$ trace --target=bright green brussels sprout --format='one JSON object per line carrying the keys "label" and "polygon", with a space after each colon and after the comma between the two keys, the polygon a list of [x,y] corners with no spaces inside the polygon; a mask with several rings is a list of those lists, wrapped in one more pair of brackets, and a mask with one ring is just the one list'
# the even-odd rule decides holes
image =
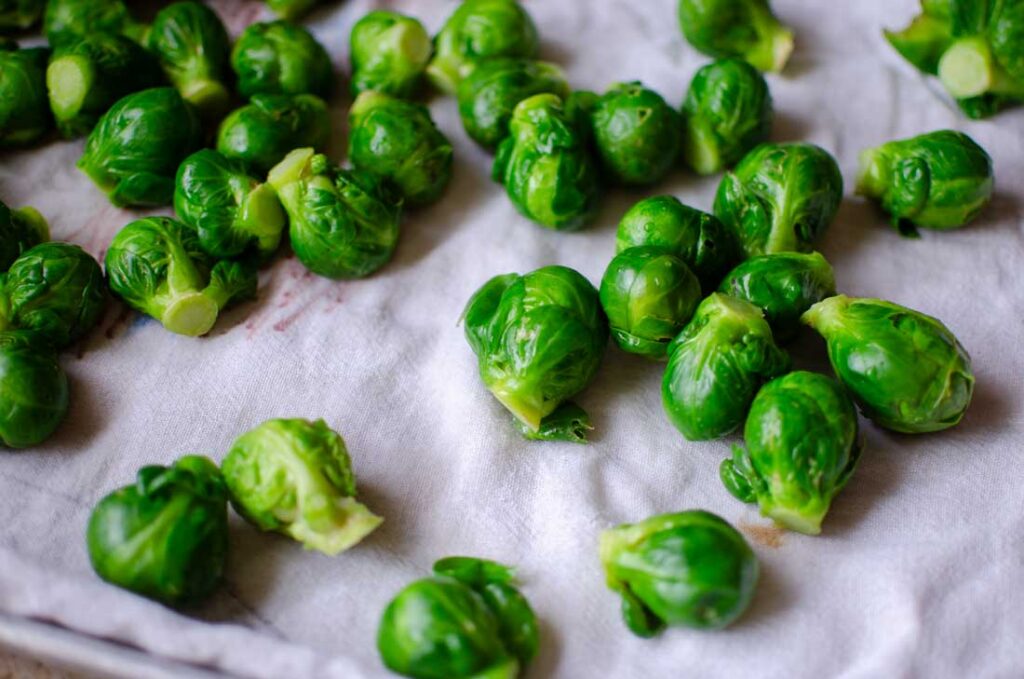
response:
{"label": "bright green brussels sprout", "polygon": [[173,88],[164,87],[140,91],[124,97],[104,114],[88,137],[83,154],[77,166],[94,181],[115,206],[160,206],[170,204],[173,197],[175,176],[180,162],[202,144],[203,133],[195,109]]}
{"label": "bright green brussels sprout", "polygon": [[1,41],[0,46],[0,149],[25,147],[37,141],[53,128],[53,122],[46,91],[46,70],[50,51],[45,48],[33,48],[19,49],[14,41]]}
{"label": "bright green brussels sprout", "polygon": [[35,25],[41,18],[46,5],[46,0],[0,0],[0,34],[25,31]]}
{"label": "bright green brussels sprout", "polygon": [[583,130],[565,115],[561,99],[551,94],[540,94],[524,100],[516,106],[510,126],[510,135],[500,144],[493,168],[493,179],[505,185],[507,193],[519,212],[540,225],[557,230],[576,230],[592,220],[597,210],[600,188],[599,176]]}
{"label": "bright green brussels sprout", "polygon": [[49,239],[49,226],[45,219],[35,208],[25,207],[18,209],[11,209],[0,200],[0,273],[6,272],[13,262],[25,251]]}
{"label": "bright green brussels sprout", "polygon": [[239,94],[247,98],[257,94],[313,94],[325,98],[329,96],[333,88],[333,67],[329,56],[323,46],[304,27],[282,20],[266,23],[256,23],[248,26],[238,39],[231,53],[231,64],[237,77]]}
{"label": "bright green brussels sprout", "polygon": [[319,151],[324,150],[329,140],[331,129],[328,107],[324,101],[314,95],[255,95],[249,103],[229,114],[221,124],[219,129],[216,148],[224,156],[244,161],[256,170],[267,172],[295,148],[311,147]]}
{"label": "bright green brussels sprout", "polygon": [[533,441],[556,441],[587,444],[587,432],[594,430],[589,415],[580,406],[570,401],[563,403],[550,414],[542,419],[538,429],[534,430],[515,416],[512,416],[513,423],[524,438]]}
{"label": "bright green brussels sprout", "polygon": [[780,253],[753,257],[740,264],[727,275],[719,287],[719,291],[752,304],[762,310],[776,341],[785,341],[794,337],[798,333],[801,315],[814,304],[836,294],[834,273],[830,264],[819,252],[809,254],[793,253]]}
{"label": "bright green brussels sprout", "polygon": [[278,16],[283,19],[290,20],[298,19],[309,11],[321,1],[319,0],[266,0],[267,6]]}
{"label": "bright green brussels sprout", "polygon": [[513,570],[495,562],[467,557],[449,557],[434,564],[434,576],[413,582],[396,595],[384,611],[378,631],[377,646],[384,664],[395,673],[420,679],[516,679],[536,655],[539,644],[539,632],[536,617],[525,597],[516,589]]}
{"label": "bright green brussels sprout", "polygon": [[880,426],[903,433],[924,433],[942,430],[957,425],[970,403],[975,383],[969,355],[949,329],[934,318],[891,302],[875,299],[859,299],[839,295],[815,304],[801,319],[825,338],[831,363],[838,377],[852,394],[865,415]]}
{"label": "bright green brussels sprout", "polygon": [[427,205],[438,200],[451,179],[453,156],[453,149],[445,135],[435,126],[427,107],[368,90],[358,97],[350,110],[349,143],[349,159],[354,166],[394,185],[409,206]]}
{"label": "bright green brussels sprout", "polygon": [[517,0],[463,0],[435,38],[435,53],[427,69],[427,74],[438,89],[449,94],[455,94],[461,80],[468,76],[478,62],[495,57],[518,57],[532,59],[537,57],[539,50],[539,35],[532,18]]}
{"label": "bright green brussels sprout", "polygon": [[333,556],[354,546],[380,525],[383,521],[355,499],[356,483],[349,455],[342,437],[320,420],[276,419],[267,421],[238,438],[224,459],[222,468],[233,506],[248,521],[261,530],[279,532],[301,543],[308,548]]}
{"label": "bright green brussels sprout", "polygon": [[44,33],[51,46],[57,47],[62,43],[103,32],[120,34],[140,42],[145,34],[147,27],[135,21],[132,17],[124,0],[48,0],[44,17]]}
{"label": "bright green brussels sprout", "polygon": [[608,329],[597,292],[587,279],[572,269],[560,266],[548,266],[525,275],[509,274],[494,277],[482,286],[469,301],[462,315],[467,339],[478,359],[481,378],[493,395],[532,432],[538,432],[544,418],[555,412],[558,406],[584,389],[597,373],[607,342]]}
{"label": "bright green brussels sprout", "polygon": [[50,349],[41,345],[33,334],[28,332],[2,332],[0,336],[0,442],[10,448],[25,448],[43,443],[55,432],[67,414],[69,397],[68,381],[55,353]]}
{"label": "bright green brussels sprout", "polygon": [[983,148],[967,135],[957,131],[942,130],[903,140],[890,142],[861,152],[857,194],[879,202],[884,210],[891,215],[897,228],[904,234],[914,235],[916,226],[945,230],[957,228],[971,222],[991,199],[994,183],[992,160]]}
{"label": "bright green brussels sprout", "polygon": [[711,57],[720,58],[734,57],[743,59],[762,71],[782,71],[793,50],[794,38],[792,31],[781,23],[773,13],[767,0],[680,0],[678,9],[681,28],[686,40],[699,51]]}
{"label": "bright green brussels sprout", "polygon": [[601,282],[600,297],[603,308],[608,318],[613,339],[622,350],[655,359],[664,359],[668,345],[689,321],[701,299],[701,288],[698,280],[684,261],[669,250],[648,246],[627,249],[616,255],[609,265]]}
{"label": "bright green brussels sprout", "polygon": [[857,416],[853,403],[841,385],[831,378],[816,373],[797,371],[771,381],[760,390],[752,403],[744,431],[746,450],[734,445],[732,459],[725,459],[720,468],[722,481],[731,494],[742,501],[759,504],[762,514],[788,529],[816,536],[833,499],[845,485],[855,469],[860,453]]}
{"label": "bright green brussels sprout", "polygon": [[628,628],[639,637],[648,638],[658,635],[667,626],[682,626],[700,629],[720,629],[735,621],[749,606],[757,582],[759,569],[756,557],[742,535],[723,519],[707,511],[692,510],[651,517],[639,523],[621,525],[604,531],[600,537],[600,556],[605,572],[608,587],[622,596],[622,617]]}
{"label": "bright green brussels sprout", "polygon": [[213,592],[222,579],[228,548],[227,494],[222,476],[214,463],[204,456],[185,456],[169,467],[153,465],[140,468],[135,484],[120,488],[103,498],[92,511],[87,530],[87,544],[92,567],[102,579],[117,586],[169,605],[198,604]]}
{"label": "bright green brussels sprout", "polygon": [[762,144],[745,156],[732,172],[726,173],[719,186],[714,205],[714,214],[735,233],[745,257],[791,251],[809,252],[826,231],[837,213],[843,194],[843,179],[835,159],[819,146],[805,143],[784,143],[780,144]]}
{"label": "bright green brussels sprout", "polygon": [[114,238],[106,254],[105,263],[110,289],[131,307],[158,320],[170,331],[187,336],[201,336],[212,328],[221,309],[233,302],[253,297],[256,293],[257,279],[255,268],[245,263],[226,260],[215,262],[201,249],[198,235],[194,230],[175,220],[163,217],[151,217],[134,221],[123,228]]}
{"label": "bright green brussels sprout", "polygon": [[763,383],[788,371],[790,366],[789,355],[775,345],[770,328],[758,308],[747,302],[719,293],[713,293],[700,304],[690,322],[668,348],[669,361],[664,374],[662,389],[663,405],[670,421],[690,441],[715,439],[729,434],[742,424],[752,400]]}
{"label": "bright green brussels sprout", "polygon": [[352,69],[351,91],[355,97],[365,91],[371,90],[397,97],[407,98],[416,94],[421,86],[422,78],[433,51],[433,44],[425,28],[417,19],[388,10],[379,10],[368,13],[353,26],[350,38],[350,46]]}

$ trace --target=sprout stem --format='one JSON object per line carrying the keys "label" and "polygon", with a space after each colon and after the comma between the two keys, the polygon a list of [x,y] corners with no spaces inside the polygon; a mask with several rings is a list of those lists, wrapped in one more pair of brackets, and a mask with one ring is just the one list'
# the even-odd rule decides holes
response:
{"label": "sprout stem", "polygon": [[183,335],[196,337],[204,335],[210,331],[216,321],[219,309],[215,301],[203,294],[198,292],[185,295],[177,299],[168,306],[163,313],[160,320],[168,330]]}

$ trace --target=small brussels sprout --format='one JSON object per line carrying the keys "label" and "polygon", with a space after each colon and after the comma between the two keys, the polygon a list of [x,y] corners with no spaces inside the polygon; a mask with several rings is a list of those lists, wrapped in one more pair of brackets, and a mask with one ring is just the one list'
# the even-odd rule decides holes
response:
{"label": "small brussels sprout", "polygon": [[8,448],[25,448],[41,444],[53,434],[63,421],[68,411],[69,393],[68,381],[55,353],[39,343],[34,335],[28,332],[2,332],[0,336],[0,442]]}
{"label": "small brussels sprout", "polygon": [[44,17],[44,33],[51,46],[56,47],[67,41],[72,41],[101,32],[120,34],[140,42],[148,28],[133,19],[124,0],[48,0]]}
{"label": "small brussels sprout", "polygon": [[714,205],[714,213],[736,236],[745,257],[791,251],[809,252],[826,231],[835,217],[843,196],[843,179],[835,159],[820,147],[805,143],[761,144],[741,160],[735,169],[724,176],[719,186]]}
{"label": "small brussels sprout", "polygon": [[533,441],[556,441],[583,444],[587,444],[587,432],[594,430],[589,414],[578,405],[570,401],[563,403],[553,412],[542,419],[536,432],[516,417],[512,416],[513,423],[524,438]]}
{"label": "small brussels sprout", "polygon": [[433,51],[432,41],[424,26],[417,19],[391,11],[379,10],[366,14],[353,26],[350,37],[350,47],[352,71],[351,90],[354,97],[369,89],[403,99],[414,96],[420,89],[424,73]]}
{"label": "small brussels sprout", "polygon": [[180,162],[202,144],[203,133],[195,109],[173,88],[164,87],[145,90],[125,96],[104,114],[88,137],[83,154],[77,166],[103,190],[115,206],[161,206],[170,204],[173,197],[175,176]]}
{"label": "small brussels sprout", "polygon": [[437,88],[448,94],[454,94],[463,78],[467,77],[478,62],[495,57],[518,57],[532,59],[537,57],[539,50],[539,35],[532,18],[517,0],[463,0],[435,38],[435,53],[427,68],[427,74]]}
{"label": "small brussels sprout", "polygon": [[753,257],[740,264],[727,275],[719,287],[719,291],[752,304],[762,310],[776,341],[781,342],[791,339],[798,333],[801,315],[817,302],[836,294],[834,273],[830,264],[819,252],[809,254],[791,253],[780,253]]}
{"label": "small brussels sprout", "polygon": [[759,504],[762,514],[785,528],[810,535],[817,535],[833,499],[845,485],[855,469],[860,453],[857,416],[853,403],[841,385],[831,378],[816,373],[797,371],[771,381],[760,390],[752,403],[744,431],[746,449],[734,446],[732,459],[725,459],[720,468],[721,479],[729,492],[741,501]]}
{"label": "small brussels sprout", "polygon": [[46,70],[50,51],[45,48],[34,48],[18,49],[14,41],[0,41],[0,149],[18,148],[31,145],[40,139],[54,127],[46,91]]}
{"label": "small brussels sprout", "polygon": [[651,517],[639,523],[621,525],[604,531],[600,537],[600,557],[605,573],[608,587],[622,596],[622,617],[629,630],[641,638],[655,637],[668,626],[681,626],[700,629],[720,629],[734,622],[749,606],[757,582],[759,569],[756,557],[742,535],[723,519],[707,511],[691,510]]}
{"label": "small brussels sprout", "polygon": [[524,100],[516,106],[510,126],[510,135],[500,144],[493,168],[493,180],[505,185],[508,195],[519,212],[540,225],[557,230],[576,230],[592,220],[597,210],[600,186],[598,173],[584,132],[565,115],[561,99],[551,94],[540,94]]}
{"label": "small brussels sprout", "polygon": [[8,33],[21,32],[32,28],[41,18],[48,0],[0,0],[0,35]]}
{"label": "small brussels sprout", "polygon": [[311,147],[295,150],[271,170],[268,181],[275,189],[290,220],[289,232],[292,248],[300,261],[313,273],[333,279],[366,277],[383,266],[392,258],[399,236],[401,206],[373,175],[357,170],[351,171],[334,168],[325,156],[315,153]]}
{"label": "small brussels sprout", "polygon": [[838,295],[815,304],[801,319],[825,338],[834,372],[854,397],[865,416],[884,428],[906,433],[923,433],[948,429],[959,422],[970,403],[975,383],[969,355],[949,329],[935,318],[890,302],[876,299],[860,299]]}
{"label": "small brussels sprout", "polygon": [[322,0],[266,0],[267,5],[279,18],[287,20],[294,20],[299,18],[308,12]]}
{"label": "small brussels sprout", "polygon": [[106,254],[105,263],[110,289],[131,307],[158,320],[170,331],[187,336],[200,336],[211,330],[221,309],[233,302],[253,297],[256,291],[257,277],[255,269],[247,264],[225,260],[214,263],[201,249],[198,235],[194,230],[175,220],[163,217],[151,217],[134,221],[123,228],[114,238]]}
{"label": "small brussels sprout", "polygon": [[529,603],[516,587],[512,569],[491,561],[467,557],[450,557],[434,563],[434,576],[413,582],[397,594],[384,611],[378,631],[377,646],[384,664],[393,672],[418,679],[513,679],[521,674],[536,655],[539,645],[539,631],[536,617]]}
{"label": "small brussels sprout", "polygon": [[49,239],[49,226],[45,219],[35,208],[25,207],[18,209],[11,209],[0,200],[0,273],[6,272],[11,265],[25,251]]}
{"label": "small brussels sprout", "polygon": [[767,0],[680,0],[678,9],[680,25],[687,41],[700,52],[715,58],[742,58],[761,71],[782,71],[794,48],[794,33],[781,23],[773,13]]}
{"label": "small brussels sprout", "polygon": [[224,156],[244,161],[253,168],[266,173],[295,148],[311,147],[319,151],[324,150],[330,138],[331,128],[328,107],[324,101],[314,95],[257,95],[246,105],[229,114],[221,124],[218,133],[216,148]]}
{"label": "small brussels sprout", "polygon": [[354,166],[394,185],[407,203],[412,206],[427,205],[438,200],[451,179],[453,156],[453,149],[445,135],[435,126],[427,107],[369,90],[358,96],[350,111],[349,158]]}
{"label": "small brussels sprout", "polygon": [[653,247],[635,247],[623,251],[615,256],[605,273],[600,288],[601,303],[608,318],[612,336],[618,346],[624,351],[660,360],[665,358],[667,347],[689,321],[701,299],[701,288],[698,280],[684,261],[669,250]]}
{"label": "small brussels sprout", "polygon": [[992,160],[985,150],[966,134],[950,130],[940,130],[904,140],[890,142],[861,152],[857,194],[879,202],[884,210],[891,215],[900,232],[911,236],[916,233],[916,226],[943,230],[957,228],[971,222],[991,199],[994,183]]}
{"label": "small brussels sprout", "polygon": [[320,420],[313,422],[300,419],[275,419],[266,422],[237,438],[222,464],[224,479],[230,492],[232,504],[245,519],[261,530],[279,532],[301,543],[307,548],[333,556],[354,546],[380,525],[383,521],[355,499],[356,483],[349,455],[342,437]]}
{"label": "small brussels sprout", "polygon": [[103,580],[146,597],[174,606],[200,603],[215,590],[223,576],[228,548],[227,493],[219,470],[213,462],[202,456],[185,456],[169,467],[153,465],[140,468],[135,484],[120,488],[103,498],[92,511],[87,528],[87,544],[92,567]]}
{"label": "small brussels sprout", "polygon": [[663,406],[670,420],[689,441],[708,440],[728,435],[742,424],[752,400],[763,383],[788,371],[790,366],[789,355],[775,345],[770,328],[763,318],[761,311],[750,303],[719,293],[713,293],[700,304],[690,322],[668,348],[669,362],[665,370],[662,387]]}
{"label": "small brussels sprout", "polygon": [[235,44],[231,54],[231,65],[237,77],[238,91],[244,97],[248,98],[258,94],[313,94],[327,99],[333,88],[333,67],[329,56],[324,48],[308,30],[298,25],[279,20],[273,22],[252,24],[245,29]]}
{"label": "small brussels sprout", "polygon": [[608,339],[608,329],[597,292],[587,279],[572,269],[560,266],[548,266],[525,275],[509,274],[494,277],[482,286],[469,301],[463,315],[467,340],[478,359],[481,378],[493,395],[532,432],[538,432],[544,418],[555,412],[558,406],[584,389],[597,373]]}

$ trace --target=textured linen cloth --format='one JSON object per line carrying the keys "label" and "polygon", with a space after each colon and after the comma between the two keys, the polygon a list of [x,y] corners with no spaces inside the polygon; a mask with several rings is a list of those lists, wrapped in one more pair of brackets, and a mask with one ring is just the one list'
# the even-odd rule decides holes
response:
{"label": "textured linen cloth", "polygon": [[[0,612],[51,621],[85,635],[112,639],[159,656],[245,677],[386,677],[374,646],[378,619],[389,598],[443,556],[466,553],[514,564],[542,624],[542,644],[531,677],[1024,677],[1024,498],[1022,478],[1024,355],[1024,111],[1008,112],[984,122],[968,122],[886,45],[880,30],[904,25],[917,9],[914,0],[776,0],[776,13],[798,33],[798,47],[784,76],[768,76],[776,107],[774,139],[814,141],[836,154],[847,182],[847,199],[820,248],[834,265],[842,293],[888,298],[942,319],[972,353],[978,383],[974,401],[961,426],[932,436],[900,436],[865,425],[866,452],[848,487],[838,496],[818,538],[779,532],[724,490],[717,469],[734,440],[688,444],[668,422],[659,403],[662,366],[609,349],[597,380],[579,399],[597,425],[590,446],[524,442],[481,382],[457,321],[467,298],[490,276],[557,263],[576,268],[597,284],[613,252],[615,225],[628,206],[649,194],[672,193],[693,206],[710,209],[717,181],[679,172],[654,190],[608,192],[599,221],[579,234],[551,233],[522,219],[489,175],[490,159],[463,134],[453,99],[434,99],[432,113],[456,147],[455,180],[438,206],[408,214],[395,260],[366,281],[334,282],[309,275],[293,257],[282,256],[263,276],[259,300],[224,314],[206,339],[182,338],[115,305],[79,353],[64,356],[74,397],[69,419],[49,444],[29,451],[0,453]],[[100,582],[89,567],[83,536],[89,510],[107,491],[132,482],[138,467],[200,452],[220,461],[235,437],[269,417],[323,417],[349,444],[363,501],[387,522],[355,549],[331,559],[278,536],[259,533],[233,516],[227,583],[207,606],[183,615]],[[746,532],[763,566],[752,609],[728,632],[668,631],[656,640],[635,639],[620,622],[618,598],[606,590],[596,548],[600,529],[690,507],[717,512]],[[694,71],[707,60],[682,41],[672,0],[525,0],[542,33],[544,58],[563,64],[575,87],[603,90],[615,81],[640,79],[678,104]],[[998,189],[992,206],[968,229],[903,240],[874,208],[852,195],[858,152],[868,146],[949,126],[969,132],[994,156]],[[100,257],[116,230],[138,215],[114,208],[74,166],[83,146],[80,140],[2,157],[0,197],[12,205],[34,204],[50,219],[54,238],[74,241]],[[307,21],[343,71],[350,26],[367,11],[382,6],[415,14],[434,32],[456,5],[450,0],[329,3]],[[235,34],[264,13],[260,2],[213,1]],[[791,347],[799,366],[827,369],[822,342],[809,334]],[[338,102],[333,158],[343,159],[345,103]]]}

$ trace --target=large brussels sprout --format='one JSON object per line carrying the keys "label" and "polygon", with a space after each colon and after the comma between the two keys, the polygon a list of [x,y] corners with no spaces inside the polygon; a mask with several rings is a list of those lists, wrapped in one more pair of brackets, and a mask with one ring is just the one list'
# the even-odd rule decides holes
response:
{"label": "large brussels sprout", "polygon": [[817,535],[833,499],[845,485],[855,469],[860,454],[857,415],[853,404],[843,387],[833,379],[817,373],[797,371],[771,381],[760,390],[752,403],[744,431],[746,449],[734,446],[732,459],[725,459],[720,468],[722,481],[731,494],[742,501],[759,504],[762,515],[772,518],[779,525],[808,535]]}
{"label": "large brussels sprout", "polygon": [[692,319],[668,348],[669,361],[664,374],[662,388],[663,404],[669,419],[688,440],[708,440],[728,435],[742,424],[752,400],[763,383],[788,371],[791,362],[788,354],[775,345],[770,329],[759,309],[747,302],[714,292],[699,305]]}
{"label": "large brussels sprout", "polygon": [[521,674],[538,651],[539,633],[536,617],[525,597],[516,589],[513,570],[495,562],[467,557],[451,557],[434,563],[434,576],[413,582],[396,595],[384,611],[378,631],[377,646],[384,664],[394,672],[419,679],[513,679]]}
{"label": "large brussels sprout", "polygon": [[922,433],[942,430],[957,425],[970,403],[975,383],[969,355],[949,329],[935,318],[890,302],[876,299],[859,299],[840,295],[818,302],[801,319],[825,338],[831,363],[838,377],[852,394],[865,415],[879,425],[898,432]]}
{"label": "large brussels sprout", "polygon": [[211,594],[222,579],[228,548],[227,493],[219,470],[213,462],[202,456],[185,456],[169,467],[153,465],[140,468],[134,484],[123,487],[104,497],[92,511],[87,528],[87,544],[92,567],[102,579],[117,586],[170,605],[184,605],[199,603]]}
{"label": "large brussels sprout", "polygon": [[46,70],[50,51],[45,48],[34,48],[18,49],[16,42],[0,40],[0,149],[25,147],[36,142],[52,129],[53,122],[46,91]]}
{"label": "large brussels sprout", "polygon": [[148,28],[133,19],[124,0],[48,0],[44,17],[44,33],[51,46],[57,47],[62,43],[103,32],[120,34],[140,42]]}
{"label": "large brussels sprout", "polygon": [[238,438],[224,459],[222,468],[233,506],[248,521],[261,530],[280,532],[308,547],[333,556],[352,547],[379,526],[383,521],[355,499],[356,483],[349,455],[342,437],[320,420],[313,422],[300,419],[276,419],[267,421]]}
{"label": "large brussels sprout", "polygon": [[318,4],[322,0],[266,0],[267,6],[279,17],[286,20],[294,20],[299,18],[305,14]]}
{"label": "large brussels sprout", "polygon": [[767,0],[680,0],[678,8],[680,25],[687,41],[699,51],[711,57],[722,58],[734,57],[743,59],[762,71],[781,71],[787,62],[793,50],[794,38],[792,31],[781,23],[773,13]]}
{"label": "large brussels sprout", "polygon": [[314,95],[257,95],[252,98],[251,102],[228,115],[219,127],[216,148],[224,156],[244,161],[256,170],[267,172],[295,148],[311,147],[319,151],[324,150],[330,138],[331,127],[328,107],[324,101]]}
{"label": "large brussels sprout", "polygon": [[442,132],[436,127],[426,107],[376,92],[368,91],[358,96],[350,111],[349,158],[355,167],[392,183],[409,206],[420,206],[435,202],[441,195],[451,179],[453,156],[452,146]]}
{"label": "large brussels sprout", "polygon": [[329,56],[323,46],[302,26],[279,20],[273,22],[252,24],[245,29],[235,44],[231,54],[231,65],[237,77],[238,93],[247,98],[260,94],[313,94],[325,98],[329,96],[333,88],[333,67]]}
{"label": "large brussels sprout", "polygon": [[25,448],[43,443],[55,432],[67,414],[69,397],[68,381],[55,353],[40,344],[35,336],[28,332],[2,332],[0,336],[0,443],[9,448]]}
{"label": "large brussels sprout", "polygon": [[124,97],[102,116],[88,138],[78,167],[106,193],[113,204],[119,206],[156,206],[169,205],[173,197],[175,176],[180,162],[201,145],[203,134],[196,111],[175,89],[165,87],[145,90]]}
{"label": "large brussels sprout", "polygon": [[425,70],[433,52],[433,44],[425,28],[417,19],[391,11],[380,10],[367,13],[353,26],[350,37],[350,47],[352,71],[351,90],[354,96],[370,90],[397,97],[407,98],[416,94],[420,88]]}
{"label": "large brussels sprout", "polygon": [[756,557],[742,535],[723,519],[707,511],[692,510],[651,517],[637,524],[624,524],[604,531],[600,537],[600,557],[605,573],[608,587],[622,596],[622,617],[628,628],[636,635],[645,638],[656,636],[667,626],[680,626],[702,629],[721,629],[737,619],[749,605],[757,582],[759,569]]}
{"label": "large brussels sprout", "polygon": [[780,144],[762,144],[745,156],[735,169],[724,176],[719,186],[714,205],[715,215],[734,232],[746,257],[787,251],[808,252],[823,235],[835,217],[843,196],[843,179],[835,159],[819,146],[805,143],[784,143]]}
{"label": "large brussels sprout", "polygon": [[24,31],[34,26],[40,20],[48,0],[0,0],[0,35],[7,33],[19,32]]}
{"label": "large brussels sprout", "polygon": [[49,239],[49,226],[45,219],[35,208],[27,207],[12,210],[0,200],[0,273],[6,272],[13,262],[25,251]]}

